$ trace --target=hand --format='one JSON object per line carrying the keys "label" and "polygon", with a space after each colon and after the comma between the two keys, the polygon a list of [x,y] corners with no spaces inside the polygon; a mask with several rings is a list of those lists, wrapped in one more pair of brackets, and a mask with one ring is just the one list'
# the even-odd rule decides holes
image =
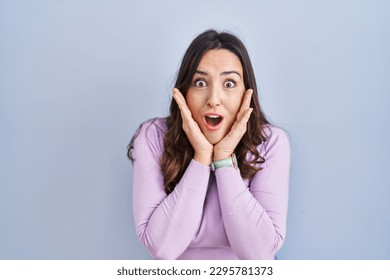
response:
{"label": "hand", "polygon": [[212,160],[213,146],[214,145],[210,144],[204,135],[201,131],[198,125],[194,120],[185,100],[181,92],[177,88],[173,88],[173,97],[179,107],[183,123],[182,127],[188,138],[194,150],[194,160],[206,165],[210,165]]}
{"label": "hand", "polygon": [[215,161],[227,158],[231,156],[242,137],[245,133],[247,128],[247,123],[254,108],[249,108],[253,91],[252,89],[248,89],[245,94],[239,111],[237,114],[236,119],[229,133],[219,142],[214,146],[213,156],[213,160]]}

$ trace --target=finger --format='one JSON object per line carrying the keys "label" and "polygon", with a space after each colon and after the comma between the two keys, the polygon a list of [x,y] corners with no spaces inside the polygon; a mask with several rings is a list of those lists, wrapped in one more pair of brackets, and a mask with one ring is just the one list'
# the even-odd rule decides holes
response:
{"label": "finger", "polygon": [[252,89],[248,89],[246,92],[246,96],[244,98],[244,108],[249,108],[250,106],[251,101],[252,99],[253,91]]}
{"label": "finger", "polygon": [[246,125],[249,120],[251,115],[253,111],[253,108],[248,108],[245,112],[244,117],[243,115],[242,122]]}
{"label": "finger", "polygon": [[181,115],[184,121],[193,121],[192,115],[190,110],[186,107],[182,106],[184,105],[179,105],[179,110],[180,108]]}
{"label": "finger", "polygon": [[233,133],[239,135],[239,137],[243,137],[242,136],[245,132],[247,128],[247,124],[252,112],[253,112],[253,108],[247,108],[244,112],[240,119],[237,119],[231,130]]}
{"label": "finger", "polygon": [[186,108],[188,108],[186,101],[182,93],[176,88],[174,88],[172,92],[173,96],[173,97],[178,105],[178,106],[182,106]]}
{"label": "finger", "polygon": [[173,96],[175,100],[178,105],[183,122],[184,125],[188,127],[193,128],[195,124],[195,122],[193,118],[192,119],[192,114],[181,92],[176,88],[174,88],[173,91]]}
{"label": "finger", "polygon": [[248,89],[245,93],[240,109],[237,115],[237,120],[242,118],[242,116],[245,112],[250,106],[251,101],[252,99],[253,91],[252,89]]}

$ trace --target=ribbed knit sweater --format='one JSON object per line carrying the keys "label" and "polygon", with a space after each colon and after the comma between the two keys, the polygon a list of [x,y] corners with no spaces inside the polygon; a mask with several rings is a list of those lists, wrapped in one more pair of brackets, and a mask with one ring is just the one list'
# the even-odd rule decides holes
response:
{"label": "ribbed knit sweater", "polygon": [[232,167],[222,167],[212,172],[210,167],[193,160],[189,164],[182,178],[169,195],[164,191],[163,176],[160,167],[160,162],[163,152],[163,138],[166,132],[166,119],[153,119],[143,124],[134,143],[133,188],[133,203],[135,226],[138,237],[154,258],[159,259],[273,259],[285,239],[288,198],[290,147],[288,139],[282,129],[269,125],[264,128],[268,139],[257,147],[265,162],[261,164],[262,170],[258,171],[251,180],[245,180],[241,177],[239,169]]}

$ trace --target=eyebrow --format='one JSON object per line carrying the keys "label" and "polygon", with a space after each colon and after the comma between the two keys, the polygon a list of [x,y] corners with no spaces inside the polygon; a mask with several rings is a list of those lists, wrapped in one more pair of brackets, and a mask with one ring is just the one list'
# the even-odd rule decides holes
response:
{"label": "eyebrow", "polygon": [[[241,77],[240,73],[234,70],[230,70],[232,71],[225,71],[221,73],[221,75],[226,76],[226,75],[235,74],[239,76],[241,79]],[[196,70],[195,73],[198,74],[207,76],[210,75],[206,72],[200,70]]]}

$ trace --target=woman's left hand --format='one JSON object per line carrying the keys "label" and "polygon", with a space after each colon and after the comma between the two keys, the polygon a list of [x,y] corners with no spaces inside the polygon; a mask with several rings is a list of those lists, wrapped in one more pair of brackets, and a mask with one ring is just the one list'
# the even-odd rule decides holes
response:
{"label": "woman's left hand", "polygon": [[236,119],[229,133],[219,142],[214,146],[213,159],[215,161],[227,158],[231,156],[242,137],[246,131],[247,127],[247,123],[254,108],[249,108],[253,91],[252,89],[248,89],[245,94],[244,98],[239,111],[236,117]]}

